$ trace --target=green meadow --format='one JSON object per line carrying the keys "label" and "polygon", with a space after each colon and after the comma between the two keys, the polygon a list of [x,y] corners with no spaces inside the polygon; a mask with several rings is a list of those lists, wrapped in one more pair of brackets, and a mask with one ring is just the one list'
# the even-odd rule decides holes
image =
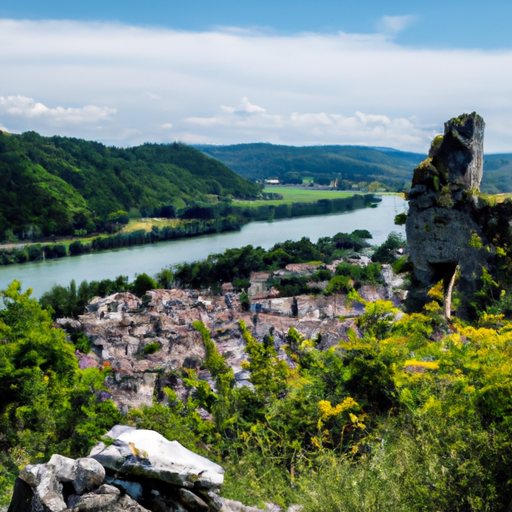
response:
{"label": "green meadow", "polygon": [[288,204],[302,202],[309,202],[314,203],[321,199],[329,199],[344,198],[353,196],[353,193],[344,192],[329,190],[309,190],[305,188],[285,187],[268,187],[263,190],[264,193],[277,193],[283,196],[283,200],[265,200],[243,201],[235,201],[234,205],[248,207],[271,206],[269,205],[278,206],[284,204]]}

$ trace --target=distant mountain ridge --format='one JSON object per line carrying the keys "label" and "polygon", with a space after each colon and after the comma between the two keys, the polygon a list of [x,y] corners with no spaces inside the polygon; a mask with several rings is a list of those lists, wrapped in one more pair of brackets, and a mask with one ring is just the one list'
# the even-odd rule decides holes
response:
{"label": "distant mountain ridge", "polygon": [[299,183],[305,178],[313,178],[316,183],[325,184],[337,178],[339,183],[344,181],[347,185],[362,182],[378,181],[393,189],[402,190],[410,181],[414,168],[424,159],[425,155],[401,151],[390,148],[375,148],[363,146],[347,146],[335,145],[298,147],[260,143],[226,146],[195,145],[195,147],[207,154],[220,160],[241,175],[249,179],[258,180],[269,178],[277,178],[286,183]]}
{"label": "distant mountain ridge", "polygon": [[161,216],[164,209],[166,216],[224,197],[251,198],[260,195],[260,186],[244,179],[220,162],[189,146],[181,144],[149,144],[125,149],[105,146],[101,143],[66,137],[44,137],[34,132],[16,135],[0,132],[0,240],[7,230],[22,238],[33,232],[46,236],[73,234],[75,230],[95,231],[102,228],[112,213],[136,209],[146,216]]}
{"label": "distant mountain ridge", "polygon": [[484,155],[484,169],[483,178],[481,186],[482,191],[490,194],[505,193],[512,192],[512,153],[502,153],[500,154],[494,154]]}
{"label": "distant mountain ridge", "polygon": [[[311,178],[322,185],[338,178],[338,188],[349,188],[360,183],[380,182],[393,190],[399,191],[409,188],[414,168],[425,158],[426,154],[408,152],[386,147],[329,145],[325,146],[297,146],[275,145],[267,143],[253,143],[220,146],[208,145],[195,145],[194,147],[224,163],[242,176],[254,180],[276,178],[285,183],[299,183],[305,178]],[[489,193],[512,192],[512,154],[485,155],[482,191]]]}

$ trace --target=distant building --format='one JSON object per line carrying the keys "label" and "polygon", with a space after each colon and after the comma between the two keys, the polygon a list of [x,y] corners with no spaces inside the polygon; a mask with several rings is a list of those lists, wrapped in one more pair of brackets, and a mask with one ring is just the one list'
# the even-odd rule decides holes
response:
{"label": "distant building", "polygon": [[280,184],[280,181],[277,179],[266,179],[265,182],[265,184],[272,185],[276,185]]}
{"label": "distant building", "polygon": [[251,297],[258,294],[267,294],[269,290],[267,285],[267,281],[271,275],[269,273],[257,272],[252,272],[250,276],[250,286],[248,290],[248,295]]}

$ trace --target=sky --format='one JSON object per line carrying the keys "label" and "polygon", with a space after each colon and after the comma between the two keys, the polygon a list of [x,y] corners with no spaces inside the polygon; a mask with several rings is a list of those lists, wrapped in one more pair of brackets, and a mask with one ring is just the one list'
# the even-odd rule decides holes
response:
{"label": "sky", "polygon": [[336,0],[221,0],[213,1],[197,0],[89,0],[83,3],[58,0],[2,0],[0,7],[0,128],[15,133],[34,130],[42,134],[79,137],[117,146],[130,146],[147,142],[168,143],[176,140],[191,144],[230,144],[252,142],[298,145],[349,144],[389,147],[426,154],[431,139],[443,130],[443,122],[462,113],[477,111],[486,121],[485,152],[512,152],[512,2],[490,0],[487,4],[458,0],[404,1]]}

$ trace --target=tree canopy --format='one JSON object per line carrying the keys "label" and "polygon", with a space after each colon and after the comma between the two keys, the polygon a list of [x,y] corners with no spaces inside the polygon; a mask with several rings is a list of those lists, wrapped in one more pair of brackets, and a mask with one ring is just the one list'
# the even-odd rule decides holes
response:
{"label": "tree canopy", "polygon": [[223,164],[184,144],[145,144],[139,147],[125,148],[107,147],[100,143],[65,137],[44,137],[34,132],[13,135],[0,132],[0,238],[7,238],[5,231],[12,232],[19,237],[26,238],[41,235],[69,235],[78,230],[92,231],[103,226],[110,214],[136,209],[145,216],[174,216],[177,211],[183,211],[200,204],[208,204],[220,197],[250,198],[260,194],[260,187],[237,175]]}

